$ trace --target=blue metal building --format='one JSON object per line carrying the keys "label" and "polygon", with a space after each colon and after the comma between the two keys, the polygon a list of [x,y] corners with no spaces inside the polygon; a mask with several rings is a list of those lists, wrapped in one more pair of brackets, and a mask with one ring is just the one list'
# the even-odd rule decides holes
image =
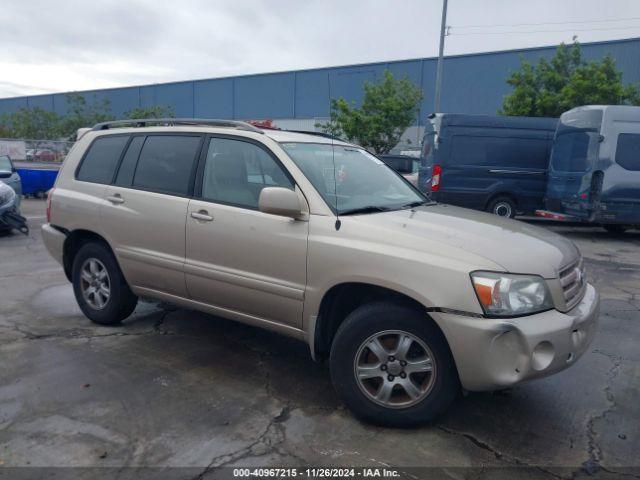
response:
{"label": "blue metal building", "polygon": [[[419,115],[420,125],[433,109],[433,95],[437,58],[424,58],[346,66],[167,83],[81,92],[88,100],[108,98],[114,115],[119,116],[132,108],[165,104],[173,108],[174,116],[235,119],[281,119],[286,121],[328,118],[330,98],[342,97],[357,103],[362,99],[362,82],[375,80],[387,68],[396,76],[406,75],[423,89],[424,96]],[[541,47],[506,51],[449,56],[445,58],[443,88],[441,105],[443,112],[453,112],[494,114],[502,105],[503,96],[510,91],[505,78],[519,67],[521,56],[535,63],[539,57],[552,57],[556,47]],[[640,38],[581,44],[586,59],[599,59],[608,53],[614,57],[626,83],[640,83]],[[65,93],[0,99],[0,113],[13,112],[24,107],[39,107],[62,114],[66,112]]]}

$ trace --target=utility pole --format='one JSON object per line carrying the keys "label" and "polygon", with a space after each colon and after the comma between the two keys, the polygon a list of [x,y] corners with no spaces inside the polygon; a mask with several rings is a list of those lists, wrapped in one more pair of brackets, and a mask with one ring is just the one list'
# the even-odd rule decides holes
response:
{"label": "utility pole", "polygon": [[442,15],[440,36],[439,53],[437,66],[435,90],[434,107],[434,112],[439,114],[440,110],[441,84],[442,80],[443,56],[445,38],[447,30],[446,21],[448,0],[443,0],[443,6]]}

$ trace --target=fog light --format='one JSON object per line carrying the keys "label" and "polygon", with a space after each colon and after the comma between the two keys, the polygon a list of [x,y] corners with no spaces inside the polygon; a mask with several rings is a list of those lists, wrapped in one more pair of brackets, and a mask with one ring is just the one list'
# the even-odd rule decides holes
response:
{"label": "fog light", "polygon": [[531,357],[533,369],[539,371],[546,369],[552,362],[554,358],[555,354],[553,345],[547,341],[543,341],[538,344],[533,350],[532,357]]}

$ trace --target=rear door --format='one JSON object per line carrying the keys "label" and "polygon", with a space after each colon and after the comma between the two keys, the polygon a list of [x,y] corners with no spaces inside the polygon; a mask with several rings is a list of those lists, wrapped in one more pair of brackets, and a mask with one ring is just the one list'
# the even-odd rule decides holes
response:
{"label": "rear door", "polygon": [[262,144],[246,138],[220,135],[208,137],[200,162],[195,198],[189,202],[186,229],[186,282],[191,299],[220,309],[227,314],[235,314],[237,319],[251,323],[269,322],[299,329],[302,324],[302,314],[306,276],[308,222],[264,213],[258,211],[258,199],[263,188],[275,186],[294,189],[295,184],[275,155]]}
{"label": "rear door", "polygon": [[592,212],[590,207],[591,185],[594,166],[598,158],[599,142],[599,132],[585,129],[573,129],[568,131],[559,131],[554,140],[549,169],[546,199],[546,208],[553,211],[562,212],[584,220],[588,219]]}
{"label": "rear door", "polygon": [[107,239],[114,249],[125,277],[132,287],[184,297],[187,296],[184,274],[186,214],[195,176],[196,162],[204,137],[197,134],[149,134],[133,136],[123,157],[113,185],[108,186],[101,210],[101,218]]}
{"label": "rear door", "polygon": [[425,194],[432,196],[432,181],[434,165],[443,157],[440,151],[440,145],[437,128],[441,125],[439,120],[437,124],[433,121],[428,121],[425,126],[425,133],[423,139],[418,176],[418,188]]}

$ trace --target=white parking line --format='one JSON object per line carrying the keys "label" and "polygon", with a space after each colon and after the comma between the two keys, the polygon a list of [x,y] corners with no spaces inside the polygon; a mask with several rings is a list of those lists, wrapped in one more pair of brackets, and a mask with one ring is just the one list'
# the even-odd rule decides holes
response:
{"label": "white parking line", "polygon": [[28,216],[24,217],[27,218],[29,220],[36,220],[45,219],[46,217],[46,215],[40,215],[38,216]]}

